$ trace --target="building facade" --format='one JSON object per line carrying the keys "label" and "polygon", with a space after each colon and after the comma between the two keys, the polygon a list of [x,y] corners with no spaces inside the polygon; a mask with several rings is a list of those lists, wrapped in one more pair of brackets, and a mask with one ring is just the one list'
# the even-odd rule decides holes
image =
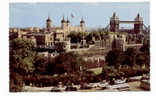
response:
{"label": "building facade", "polygon": [[71,26],[69,19],[65,20],[64,17],[62,18],[61,22],[61,26],[54,27],[54,26],[51,19],[50,18],[49,16],[46,21],[46,27],[44,28],[35,27],[21,28],[11,28],[9,29],[9,33],[10,39],[19,38],[24,38],[29,39],[33,41],[37,47],[50,47],[54,46],[57,41],[57,43],[60,42],[64,42],[66,46],[65,48],[69,50],[70,48],[70,39],[68,38],[68,34],[71,34],[69,33],[73,31],[76,32],[85,32],[86,30],[85,26],[85,22],[82,17],[80,24],[81,25],[75,26]]}

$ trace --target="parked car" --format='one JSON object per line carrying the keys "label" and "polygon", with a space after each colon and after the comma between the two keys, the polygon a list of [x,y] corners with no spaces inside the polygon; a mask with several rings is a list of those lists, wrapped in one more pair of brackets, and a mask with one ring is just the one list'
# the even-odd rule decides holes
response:
{"label": "parked car", "polygon": [[110,84],[107,82],[100,82],[98,86],[103,89],[107,89],[105,88]]}
{"label": "parked car", "polygon": [[99,86],[99,83],[90,83],[89,82],[88,87],[95,88]]}
{"label": "parked car", "polygon": [[116,90],[116,89],[120,91],[129,91],[130,89],[130,87],[128,83],[122,83],[124,84],[111,85],[107,86],[108,89]]}
{"label": "parked car", "polygon": [[126,82],[126,80],[122,80],[118,79],[119,80],[114,80],[114,84],[122,84]]}

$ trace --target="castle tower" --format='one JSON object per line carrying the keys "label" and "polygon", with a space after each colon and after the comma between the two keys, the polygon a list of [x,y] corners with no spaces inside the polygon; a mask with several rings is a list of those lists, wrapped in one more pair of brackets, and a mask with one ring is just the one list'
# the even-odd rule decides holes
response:
{"label": "castle tower", "polygon": [[48,15],[48,19],[46,21],[46,25],[47,31],[51,31],[52,26],[51,22],[52,24],[52,22],[49,16]]}
{"label": "castle tower", "polygon": [[84,22],[83,17],[80,22],[81,31],[85,32],[85,20]]}
{"label": "castle tower", "polygon": [[69,27],[70,23],[69,19],[68,18],[67,16],[67,20],[66,24],[67,22],[67,27]]}
{"label": "castle tower", "polygon": [[64,36],[67,37],[68,35],[69,33],[70,35],[70,22],[67,16],[66,26],[65,31],[66,31]]}
{"label": "castle tower", "polygon": [[119,17],[115,15],[117,14],[114,12],[113,15],[110,20],[110,31],[113,32],[118,32],[119,30]]}
{"label": "castle tower", "polygon": [[64,29],[66,26],[66,21],[64,19],[64,15],[63,18],[61,21],[61,27]]}
{"label": "castle tower", "polygon": [[138,12],[136,19],[135,17],[134,22],[135,20],[134,27],[134,33],[136,34],[140,34],[143,30],[143,19]]}

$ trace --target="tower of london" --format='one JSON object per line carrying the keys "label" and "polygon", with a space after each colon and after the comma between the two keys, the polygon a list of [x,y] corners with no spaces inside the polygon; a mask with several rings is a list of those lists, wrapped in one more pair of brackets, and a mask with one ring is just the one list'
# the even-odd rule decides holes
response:
{"label": "tower of london", "polygon": [[67,20],[65,20],[64,15],[61,21],[61,26],[55,27],[52,25],[52,21],[49,16],[46,22],[46,30],[49,32],[54,32],[56,36],[56,38],[60,39],[61,40],[66,39],[70,32],[74,31],[75,32],[85,32],[86,31],[85,22],[83,18],[81,18],[80,23],[80,24],[76,26],[72,26],[71,23],[67,17]]}

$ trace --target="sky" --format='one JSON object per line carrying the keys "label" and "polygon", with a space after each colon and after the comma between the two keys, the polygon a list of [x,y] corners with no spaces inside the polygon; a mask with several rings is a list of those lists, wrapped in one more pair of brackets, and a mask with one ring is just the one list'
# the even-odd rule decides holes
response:
{"label": "sky", "polygon": [[[10,21],[9,26],[12,27],[24,28],[25,27],[42,27],[40,28],[46,27],[46,20],[48,17],[48,15],[51,19],[54,26],[61,26],[61,22],[63,15],[67,20],[67,16],[73,26],[78,25],[79,25],[82,16],[85,21],[86,25],[86,27],[98,27],[102,28],[107,26],[109,23],[111,15],[112,17],[113,12],[116,12],[117,16],[119,16],[120,20],[134,20],[138,13],[143,17],[144,23],[146,26],[150,24],[149,22],[150,14],[150,6],[149,2],[101,2],[97,2],[95,3],[10,3],[10,7],[9,16],[10,14],[9,21]],[[122,25],[126,27],[131,26],[132,25],[124,24]],[[71,16],[72,14],[74,17],[73,19]]]}

